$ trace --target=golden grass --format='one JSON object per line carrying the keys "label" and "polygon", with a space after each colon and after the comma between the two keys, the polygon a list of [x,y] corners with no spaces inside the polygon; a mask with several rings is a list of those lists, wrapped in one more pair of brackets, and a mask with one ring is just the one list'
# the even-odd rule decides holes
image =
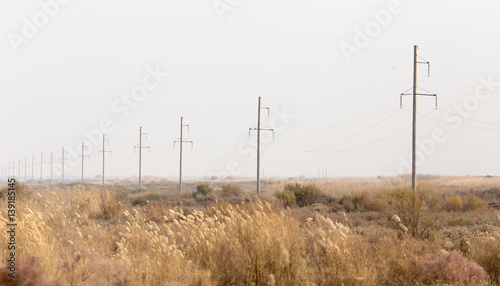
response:
{"label": "golden grass", "polygon": [[[337,195],[371,191],[367,204],[373,204],[372,213],[355,212],[351,214],[317,211],[318,206],[307,208],[283,208],[274,200],[264,197],[247,199],[247,202],[236,205],[218,201],[208,208],[187,208],[180,204],[168,207],[162,201],[133,206],[123,191],[117,192],[114,188],[84,187],[31,189],[18,196],[18,256],[27,260],[31,257],[39,258],[42,269],[39,271],[46,281],[54,281],[62,285],[414,285],[422,282],[415,269],[426,255],[443,253],[441,249],[460,250],[460,240],[469,250],[463,252],[466,257],[479,263],[489,274],[489,284],[498,283],[498,275],[489,273],[498,270],[499,266],[490,260],[499,255],[500,245],[498,213],[484,209],[474,214],[479,220],[491,219],[488,226],[478,225],[475,229],[464,226],[463,230],[444,228],[438,219],[451,221],[452,216],[446,217],[445,206],[437,207],[435,214],[429,206],[425,211],[421,202],[410,197],[396,201],[393,189],[405,185],[397,178],[381,179],[328,179],[314,182],[327,193]],[[445,178],[432,178],[422,183],[422,188],[452,198],[461,190],[493,188],[498,179]],[[7,241],[6,213],[0,209],[0,240]],[[467,201],[464,197],[460,208],[453,205],[454,219],[462,214],[471,217],[464,206]],[[418,235],[421,225],[435,235],[423,238]],[[282,180],[267,184],[277,189],[293,180]],[[419,225],[415,225],[415,215],[421,215]],[[3,260],[8,254],[4,246],[1,253]],[[467,186],[455,189],[456,184],[462,183]],[[307,179],[292,182],[308,183]],[[485,246],[492,251],[484,251]],[[478,285],[487,281],[478,281]]]}

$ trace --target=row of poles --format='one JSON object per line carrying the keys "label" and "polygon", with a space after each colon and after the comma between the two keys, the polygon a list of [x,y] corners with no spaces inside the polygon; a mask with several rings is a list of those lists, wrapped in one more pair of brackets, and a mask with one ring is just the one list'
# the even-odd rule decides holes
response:
{"label": "row of poles", "polygon": [[[401,93],[400,104],[402,108],[402,96],[407,95],[412,95],[413,103],[412,134],[412,189],[417,190],[416,158],[417,118],[417,96],[431,96],[436,98],[436,109],[437,107],[437,94],[423,93],[418,93],[417,82],[417,64],[426,64],[428,67],[428,72],[430,75],[430,63],[427,61],[419,61],[419,57],[417,53],[418,48],[415,44],[414,49],[413,72],[413,82],[412,93]],[[256,191],[260,194],[260,139],[262,131],[273,132],[274,139],[274,130],[270,128],[262,128],[261,121],[261,111],[266,109],[269,117],[269,107],[262,105],[262,98],[258,97],[258,115],[256,128],[249,128],[249,137],[251,131],[257,131],[257,150]],[[179,167],[179,192],[182,192],[182,173],[183,143],[189,143],[193,148],[193,141],[184,140],[183,135],[184,128],[187,128],[189,133],[189,125],[185,124],[182,116],[180,119],[180,135],[179,139],[174,141],[174,149],[177,142],[180,146]],[[139,176],[138,187],[142,188],[142,149],[150,149],[150,146],[143,146],[142,137],[148,135],[142,131],[142,125],[139,129],[139,144],[134,147],[134,151],[138,148],[139,156]],[[112,153],[105,149],[107,140],[103,134],[103,149],[99,152],[103,154],[102,179],[102,184],[105,185],[105,161],[106,153]],[[85,158],[90,156],[85,154],[86,147],[84,142],[82,142],[82,152],[79,156],[82,160],[81,182],[83,183],[84,177],[84,164]],[[62,151],[62,181],[64,184],[64,169],[65,161],[64,157],[65,153],[63,146]],[[51,184],[53,184],[53,153],[51,152],[50,162],[51,170]],[[40,181],[42,181],[42,177],[43,153],[41,153],[40,160]],[[3,166],[6,178],[10,169],[10,162],[7,167],[5,163]],[[32,176],[31,180],[33,181],[34,169],[34,154],[32,157]],[[27,160],[25,157],[25,181],[26,179]],[[20,174],[21,164],[19,159],[18,166],[19,178]],[[12,166],[12,174],[14,171],[15,160]],[[326,168],[323,173],[326,178]],[[318,176],[321,174],[318,169]]]}

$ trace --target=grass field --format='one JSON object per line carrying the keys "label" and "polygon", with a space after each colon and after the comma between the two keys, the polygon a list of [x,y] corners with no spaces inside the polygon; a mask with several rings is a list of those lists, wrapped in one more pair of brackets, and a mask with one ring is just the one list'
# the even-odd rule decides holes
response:
{"label": "grass field", "polygon": [[[146,178],[143,189],[137,190],[132,179],[115,180],[106,187],[95,185],[46,186],[38,185],[18,185],[16,216],[18,222],[16,279],[9,278],[5,266],[0,270],[0,285],[334,285],[500,285],[500,210],[496,209],[500,199],[500,178],[420,176],[418,193],[409,190],[409,176],[384,178],[291,179],[267,179],[262,181],[262,195],[255,195],[255,181],[238,179],[209,181],[187,180],[182,194],[177,193],[177,182],[158,178]],[[8,239],[6,190],[2,189],[0,235],[2,246],[1,259],[4,265],[9,253],[5,243]]]}

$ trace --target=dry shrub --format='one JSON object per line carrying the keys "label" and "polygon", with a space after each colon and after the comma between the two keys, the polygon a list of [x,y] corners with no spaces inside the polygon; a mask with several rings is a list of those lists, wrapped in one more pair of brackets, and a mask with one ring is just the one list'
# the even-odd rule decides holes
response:
{"label": "dry shrub", "polygon": [[476,196],[468,196],[464,205],[464,210],[467,211],[479,212],[483,212],[488,210],[488,203],[482,199]]}
{"label": "dry shrub", "polygon": [[446,283],[468,283],[466,285],[479,284],[485,281],[486,277],[486,273],[483,268],[476,263],[463,257],[461,253],[457,251],[453,251],[447,254],[437,255],[431,254],[424,257],[420,262],[417,268],[417,273],[422,283],[429,285],[437,282]]}
{"label": "dry shrub", "polygon": [[106,220],[109,220],[115,218],[120,212],[121,207],[114,193],[110,193],[109,189],[104,189],[100,194],[100,199],[101,217]]}
{"label": "dry shrub", "polygon": [[453,195],[455,196],[447,197],[444,203],[444,209],[449,212],[458,212],[463,210],[464,204],[462,197],[458,195]]}
{"label": "dry shrub", "polygon": [[367,192],[362,192],[360,193],[356,193],[342,196],[339,200],[338,203],[344,207],[344,208],[347,212],[360,211],[371,210],[372,208],[370,200]]}
{"label": "dry shrub", "polygon": [[484,268],[489,275],[493,282],[500,285],[500,236],[496,232],[495,238],[483,239],[477,241],[472,244],[470,255],[471,255],[471,258]]}
{"label": "dry shrub", "polygon": [[417,190],[419,191],[400,189],[394,189],[388,196],[388,208],[385,213],[391,218],[395,213],[400,217],[402,222],[408,229],[409,233],[415,237],[428,239],[434,237],[434,232],[438,227],[439,222],[438,215],[430,210],[427,203],[431,197],[426,190]]}
{"label": "dry shrub", "polygon": [[50,282],[46,281],[43,268],[42,267],[41,260],[35,257],[31,257],[27,259],[22,259],[16,263],[15,279],[7,275],[12,272],[4,266],[0,270],[0,285],[11,286],[9,285],[15,286],[19,285],[28,286],[59,286],[60,284],[54,281]]}
{"label": "dry shrub", "polygon": [[243,190],[239,186],[235,185],[227,184],[222,185],[221,196],[226,198],[231,197],[237,197],[243,194]]}

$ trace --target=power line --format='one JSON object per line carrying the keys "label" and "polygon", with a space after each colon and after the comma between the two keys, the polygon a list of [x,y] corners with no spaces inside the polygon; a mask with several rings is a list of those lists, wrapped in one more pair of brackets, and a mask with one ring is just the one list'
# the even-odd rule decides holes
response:
{"label": "power line", "polygon": [[[236,117],[233,119],[222,124],[210,126],[211,125],[194,124],[195,126],[199,126],[203,128],[207,128],[212,129],[224,127],[238,121],[248,114],[255,106],[255,104],[252,105],[242,113],[241,113]],[[192,123],[191,125],[193,125]]]}
{"label": "power line", "polygon": [[[411,53],[407,55],[389,70],[384,73],[372,81],[366,84],[352,92],[340,97],[323,103],[310,105],[308,106],[299,106],[285,105],[288,106],[286,107],[299,109],[304,108],[312,108],[322,106],[336,102],[356,94],[380,80],[390,73],[405,60],[411,55]],[[280,105],[282,105],[281,104],[267,100],[265,101],[270,102],[275,104]]]}
{"label": "power line", "polygon": [[353,120],[343,123],[340,124],[323,127],[307,127],[291,125],[287,125],[287,127],[290,127],[298,129],[311,130],[322,130],[335,128],[345,126],[353,123],[370,116],[371,115],[383,109],[391,104],[395,101],[399,99],[400,98],[396,98],[379,108],[371,112]]}
{"label": "power line", "polygon": [[[491,130],[500,131],[500,128],[491,128],[487,127],[473,126],[469,125],[459,124],[459,126],[470,128],[480,129],[487,130]],[[425,117],[426,118],[441,122],[449,124],[455,124],[457,123],[450,122],[436,118],[425,115],[418,113],[420,115]],[[404,109],[406,111],[410,111],[405,109]]]}
{"label": "power line", "polygon": [[459,117],[463,119],[472,121],[476,122],[490,125],[495,126],[500,126],[500,124],[490,123],[492,122],[487,122],[470,118],[465,117],[460,115],[459,114],[448,111],[444,111],[440,109],[436,109],[439,111],[453,115]]}
{"label": "power line", "polygon": [[[316,149],[308,150],[291,146],[277,140],[276,142],[287,146],[293,148],[301,150],[301,153],[320,153],[317,151],[321,151],[332,148],[345,143],[358,137],[368,132],[384,122],[394,115],[400,110],[398,109],[394,111],[389,115],[373,125],[359,133],[349,138],[342,141],[326,147]],[[329,152],[324,152],[327,153]]]}
{"label": "power line", "polygon": [[476,86],[476,87],[463,84],[448,80],[434,76],[431,76],[432,78],[445,82],[460,86],[469,88],[477,90],[480,90],[492,92],[500,92],[500,90],[493,90],[484,88],[480,88]]}
{"label": "power line", "polygon": [[453,55],[445,53],[432,51],[424,49],[420,49],[423,51],[427,52],[444,56],[466,59],[471,60],[475,60],[494,61],[500,61],[500,58],[483,58],[477,57],[463,56]]}

